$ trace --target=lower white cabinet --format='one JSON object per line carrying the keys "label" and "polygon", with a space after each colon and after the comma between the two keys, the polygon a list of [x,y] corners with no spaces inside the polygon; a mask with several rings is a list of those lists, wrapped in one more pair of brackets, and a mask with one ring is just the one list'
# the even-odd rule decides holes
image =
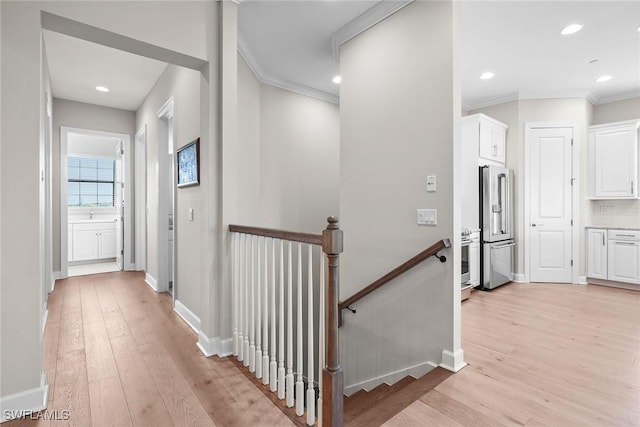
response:
{"label": "lower white cabinet", "polygon": [[607,256],[607,229],[587,229],[587,277],[602,279],[607,279],[607,265],[608,261]]}
{"label": "lower white cabinet", "polygon": [[640,242],[613,240],[609,240],[608,247],[608,279],[611,280],[630,283],[640,283]]}
{"label": "lower white cabinet", "polygon": [[587,277],[634,284],[640,284],[640,230],[631,230],[587,228]]}
{"label": "lower white cabinet", "polygon": [[69,246],[70,250],[69,261],[85,261],[111,258],[115,258],[117,253],[116,242],[116,226],[114,222],[96,222],[94,223],[78,223],[70,224],[69,239],[70,244]]}

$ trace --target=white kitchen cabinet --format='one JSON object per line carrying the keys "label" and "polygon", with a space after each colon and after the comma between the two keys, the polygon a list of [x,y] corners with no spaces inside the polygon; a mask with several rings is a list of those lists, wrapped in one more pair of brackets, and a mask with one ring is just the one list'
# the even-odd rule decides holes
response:
{"label": "white kitchen cabinet", "polygon": [[94,222],[90,223],[80,223],[70,224],[71,234],[70,240],[72,243],[72,254],[69,258],[70,261],[85,261],[111,258],[115,258],[117,253],[116,242],[116,227],[114,222]]}
{"label": "white kitchen cabinet", "polygon": [[638,134],[640,126],[640,120],[634,120],[593,126],[589,128],[589,190],[591,199],[633,199],[638,198],[639,165],[639,157]]}
{"label": "white kitchen cabinet", "polygon": [[602,279],[607,279],[607,265],[608,261],[607,254],[607,229],[587,229],[587,277]]}
{"label": "white kitchen cabinet", "polygon": [[638,284],[640,284],[640,231],[616,230],[609,230],[608,235],[608,279],[616,281]]}
{"label": "white kitchen cabinet", "polygon": [[462,214],[461,223],[464,228],[476,229],[480,226],[478,222],[479,202],[479,175],[478,166],[489,165],[504,166],[506,155],[506,134],[508,127],[504,124],[484,114],[475,114],[461,118],[461,150],[460,169]]}
{"label": "white kitchen cabinet", "polygon": [[469,271],[470,275],[469,284],[474,287],[480,285],[480,251],[479,232],[473,232],[471,235],[471,242],[469,245]]}
{"label": "white kitchen cabinet", "polygon": [[485,160],[498,163],[500,165],[504,167],[506,151],[506,134],[507,126],[486,116],[479,118],[479,158]]}

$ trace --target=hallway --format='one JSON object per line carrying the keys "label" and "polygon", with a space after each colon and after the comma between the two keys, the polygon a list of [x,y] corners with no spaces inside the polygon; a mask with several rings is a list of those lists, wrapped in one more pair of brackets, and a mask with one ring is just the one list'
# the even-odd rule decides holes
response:
{"label": "hallway", "polygon": [[[68,421],[53,421],[50,425],[101,426],[109,425],[118,426],[204,426],[291,425],[290,421],[228,360],[216,357],[206,358],[197,350],[195,333],[171,310],[171,297],[167,294],[156,294],[144,283],[144,274],[132,272],[118,272],[58,280],[49,300],[49,312],[44,338],[44,366],[49,382],[49,414],[61,419],[67,417]],[[3,423],[7,427],[49,425],[49,421],[24,419]]]}

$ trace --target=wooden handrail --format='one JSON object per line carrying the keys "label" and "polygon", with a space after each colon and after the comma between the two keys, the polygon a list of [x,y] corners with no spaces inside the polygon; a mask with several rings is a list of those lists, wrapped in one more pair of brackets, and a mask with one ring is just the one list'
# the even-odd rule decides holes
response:
{"label": "wooden handrail", "polygon": [[321,234],[306,233],[264,228],[249,226],[233,225],[229,225],[229,229],[231,232],[235,232],[253,235],[275,238],[279,239],[304,243],[321,246],[323,242],[323,238]]}
{"label": "wooden handrail", "polygon": [[429,247],[401,265],[386,274],[342,302],[339,303],[339,310],[341,311],[362,298],[421,263],[423,261],[432,256],[438,257],[443,262],[447,261],[445,257],[437,255],[437,252],[443,249],[451,246],[450,239],[442,239]]}

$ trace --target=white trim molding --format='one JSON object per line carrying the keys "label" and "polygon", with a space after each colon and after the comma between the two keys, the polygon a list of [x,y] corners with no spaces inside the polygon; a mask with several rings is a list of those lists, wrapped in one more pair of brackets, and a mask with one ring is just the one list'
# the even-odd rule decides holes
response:
{"label": "white trim molding", "polygon": [[452,372],[457,372],[463,368],[467,365],[464,361],[464,354],[462,349],[458,349],[457,351],[453,352],[446,350],[442,350],[442,361],[439,366],[443,368]]}
{"label": "white trim molding", "polygon": [[345,385],[344,390],[344,395],[349,396],[360,390],[370,391],[379,385],[384,383],[391,385],[408,376],[415,378],[421,377],[429,372],[438,366],[435,363],[428,361],[405,368],[384,374],[374,378],[349,385]]}
{"label": "white trim molding", "polygon": [[190,310],[183,304],[179,300],[175,300],[174,310],[191,328],[197,334],[199,334],[201,329],[201,322],[198,316]]}
{"label": "white trim molding", "polygon": [[253,53],[248,43],[240,31],[238,30],[237,40],[238,48],[238,52],[247,64],[260,83],[272,86],[306,96],[323,101],[339,105],[339,98],[331,93],[326,92],[297,83],[285,81],[274,77],[265,72]]}
{"label": "white trim molding", "polygon": [[0,397],[0,412],[1,416],[0,423],[14,419],[24,417],[47,408],[49,387],[46,374],[42,371],[40,386],[20,392]]}
{"label": "white trim molding", "polygon": [[524,274],[518,273],[514,273],[513,282],[520,283],[526,283]]}
{"label": "white trim molding", "polygon": [[145,272],[145,280],[144,278],[145,283],[151,287],[155,292],[158,292],[157,286],[157,282],[155,278],[147,272]]}
{"label": "white trim molding", "polygon": [[198,341],[197,346],[206,358],[216,355],[221,358],[229,356],[233,354],[233,339],[231,338],[223,339],[219,337],[210,338],[201,331],[198,334]]}
{"label": "white trim molding", "polygon": [[380,1],[374,6],[352,20],[336,31],[331,35],[332,53],[335,60],[340,63],[340,46],[384,20],[415,1],[416,0],[401,0],[399,1]]}
{"label": "white trim molding", "polygon": [[61,279],[61,273],[60,271],[56,271],[52,273],[52,281],[51,285],[50,292],[54,292],[53,291],[55,287],[55,284],[57,280]]}
{"label": "white trim molding", "polygon": [[589,284],[588,283],[586,276],[579,276],[578,280],[578,284],[583,285]]}

